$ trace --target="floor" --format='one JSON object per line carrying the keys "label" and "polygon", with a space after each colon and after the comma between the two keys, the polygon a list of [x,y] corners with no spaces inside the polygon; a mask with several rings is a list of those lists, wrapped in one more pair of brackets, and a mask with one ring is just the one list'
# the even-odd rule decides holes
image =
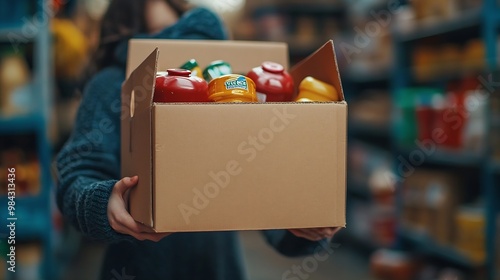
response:
{"label": "floor", "polygon": [[[241,237],[245,254],[244,258],[247,264],[247,272],[249,280],[268,280],[272,279],[291,280],[329,280],[333,279],[346,280],[372,280],[369,276],[367,260],[356,251],[351,249],[345,244],[337,244],[332,247],[331,254],[322,254],[315,257],[288,258],[281,256],[265,243],[260,233],[256,232],[242,232]],[[65,280],[81,280],[97,279],[98,271],[103,255],[103,246],[98,244],[90,243],[85,242],[81,247],[67,274],[62,278]]]}

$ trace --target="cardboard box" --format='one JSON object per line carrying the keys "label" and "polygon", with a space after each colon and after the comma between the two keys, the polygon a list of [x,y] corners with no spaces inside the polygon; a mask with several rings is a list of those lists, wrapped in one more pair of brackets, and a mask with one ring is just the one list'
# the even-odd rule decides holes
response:
{"label": "cardboard box", "polygon": [[[122,176],[139,175],[139,184],[130,193],[129,209],[133,218],[159,232],[179,232],[278,229],[345,226],[346,186],[346,137],[347,105],[345,101],[325,103],[265,103],[261,104],[179,103],[160,104],[152,102],[156,70],[176,67],[191,58],[196,58],[203,67],[213,60],[222,59],[230,62],[235,73],[245,73],[265,60],[275,61],[288,67],[287,45],[280,43],[217,41],[131,40],[129,48],[127,78],[122,87],[122,117],[121,136]],[[343,95],[332,41],[295,67],[291,72],[296,84],[309,74],[333,85]]]}

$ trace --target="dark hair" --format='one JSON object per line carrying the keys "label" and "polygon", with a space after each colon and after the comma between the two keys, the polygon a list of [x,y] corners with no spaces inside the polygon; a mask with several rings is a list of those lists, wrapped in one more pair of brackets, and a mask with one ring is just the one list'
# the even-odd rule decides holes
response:
{"label": "dark hair", "polygon": [[[145,14],[145,5],[148,0],[111,0],[107,10],[102,19],[101,24],[99,43],[90,63],[87,73],[87,79],[98,71],[113,63],[115,49],[120,42],[133,36],[140,33],[147,33]],[[191,7],[185,0],[164,0],[176,11],[179,17]]]}

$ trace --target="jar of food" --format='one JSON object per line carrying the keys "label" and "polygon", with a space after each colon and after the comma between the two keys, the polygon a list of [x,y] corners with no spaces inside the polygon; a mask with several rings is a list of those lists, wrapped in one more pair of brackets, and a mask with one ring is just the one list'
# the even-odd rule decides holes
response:
{"label": "jar of food", "polygon": [[257,95],[260,102],[284,102],[293,100],[294,90],[294,83],[292,78],[289,73],[285,71],[284,67],[280,64],[273,62],[266,61],[261,64],[261,66],[253,68],[246,76],[255,82],[256,86]]}
{"label": "jar of food", "polygon": [[255,85],[253,81],[245,76],[234,74],[229,74],[214,79],[209,83],[208,88],[208,97],[211,101],[218,102],[257,102],[257,97],[255,89]]}
{"label": "jar of food", "polygon": [[196,76],[203,79],[203,76],[202,71],[197,62],[195,59],[192,59],[188,61],[181,66],[179,67],[182,69],[190,70],[191,72],[191,76]]}
{"label": "jar of food", "polygon": [[158,102],[170,103],[171,102],[209,102],[207,93],[208,85],[206,81],[196,76],[191,76],[191,71],[183,69],[168,69],[166,73],[162,72],[157,73],[153,101]]}
{"label": "jar of food", "polygon": [[340,101],[340,97],[338,93],[335,88],[331,85],[319,80],[309,76],[302,80],[299,86],[299,94],[295,101],[298,102],[331,101]]}
{"label": "jar of food", "polygon": [[230,64],[226,62],[221,60],[217,60],[212,62],[207,66],[203,72],[203,76],[207,82],[209,82],[215,78],[222,77],[220,76],[231,74],[232,70]]}

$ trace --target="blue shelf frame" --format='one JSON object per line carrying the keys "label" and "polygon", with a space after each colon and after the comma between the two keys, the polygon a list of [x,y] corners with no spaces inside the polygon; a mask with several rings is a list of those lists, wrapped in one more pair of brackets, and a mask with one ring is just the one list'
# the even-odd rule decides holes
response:
{"label": "blue shelf frame", "polygon": [[[20,21],[9,23],[1,22],[0,27],[0,42],[11,42],[12,38],[18,39],[19,44],[33,43],[34,71],[33,87],[37,92],[38,99],[36,101],[39,110],[25,115],[10,117],[0,117],[0,135],[34,133],[37,139],[36,146],[40,163],[40,191],[36,196],[16,197],[16,212],[20,215],[24,213],[30,213],[29,217],[17,216],[19,225],[16,236],[19,241],[37,241],[41,243],[43,250],[43,255],[41,260],[41,279],[55,279],[52,241],[53,231],[51,193],[53,189],[53,184],[51,174],[52,148],[49,140],[48,133],[53,101],[52,92],[52,53],[49,15],[47,15],[49,0],[36,0],[36,12],[38,20],[42,20],[45,24],[37,28],[36,32],[25,34],[24,30],[26,26]],[[0,202],[5,201],[1,204],[6,206],[6,197],[0,197]],[[28,3],[33,2],[29,0],[18,0]],[[26,15],[28,20],[30,15]]]}
{"label": "blue shelf frame", "polygon": [[[487,71],[492,71],[497,68],[497,49],[496,40],[500,26],[500,10],[495,0],[485,0],[482,9],[468,12],[456,19],[433,25],[416,29],[408,33],[393,33],[394,40],[395,60],[391,84],[392,100],[397,100],[399,90],[409,85],[412,78],[409,57],[407,50],[408,45],[424,38],[450,33],[473,27],[478,27],[484,40],[486,48],[486,59]],[[427,159],[429,162],[454,166],[459,165],[476,165],[481,169],[482,185],[482,195],[485,199],[486,205],[486,238],[487,258],[485,264],[487,271],[487,280],[496,280],[495,258],[496,250],[500,244],[495,244],[496,230],[496,221],[499,210],[495,202],[500,198],[498,187],[498,177],[496,173],[498,169],[498,163],[493,163],[489,158],[491,154],[489,147],[484,155],[475,155],[467,153],[452,155],[440,151]],[[453,251],[437,247],[429,240],[409,235],[400,229],[398,235],[397,247],[402,247],[405,241],[411,240],[419,246],[429,248],[428,253],[438,256],[455,255]],[[453,257],[450,261],[462,265],[472,264],[462,258],[454,259]],[[402,205],[401,192],[397,192],[396,208],[401,209]],[[398,134],[397,127],[394,122],[391,131],[393,138]],[[396,156],[402,153],[399,147],[394,147],[393,151]],[[488,119],[488,127],[491,127],[491,120]],[[397,161],[394,165],[395,171]],[[397,114],[394,109],[393,114]]]}

